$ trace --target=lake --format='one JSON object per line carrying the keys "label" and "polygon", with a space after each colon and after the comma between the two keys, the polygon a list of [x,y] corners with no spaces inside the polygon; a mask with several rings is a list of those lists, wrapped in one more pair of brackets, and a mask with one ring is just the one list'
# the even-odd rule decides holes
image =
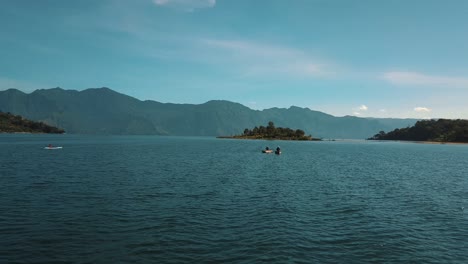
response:
{"label": "lake", "polygon": [[[388,142],[346,141],[324,142],[258,141],[190,137],[43,135],[5,135],[0,136],[0,262],[56,263],[63,262],[96,263],[360,263],[468,263],[468,145],[449,145]],[[282,150],[282,155],[262,154],[264,147],[276,148],[278,144]],[[59,150],[43,150],[49,143],[64,148]]]}

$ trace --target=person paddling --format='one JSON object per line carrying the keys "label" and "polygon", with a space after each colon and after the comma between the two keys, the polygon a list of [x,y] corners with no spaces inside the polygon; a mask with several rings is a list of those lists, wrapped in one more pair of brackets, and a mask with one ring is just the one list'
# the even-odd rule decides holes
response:
{"label": "person paddling", "polygon": [[270,150],[268,146],[263,150],[262,149],[262,153],[272,153],[273,151],[274,150]]}
{"label": "person paddling", "polygon": [[281,150],[279,146],[276,148],[275,154],[281,154]]}

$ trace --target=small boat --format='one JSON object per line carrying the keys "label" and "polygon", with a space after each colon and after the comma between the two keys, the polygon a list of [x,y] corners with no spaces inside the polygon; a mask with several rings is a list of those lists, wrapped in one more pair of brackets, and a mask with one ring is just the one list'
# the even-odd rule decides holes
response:
{"label": "small boat", "polygon": [[273,150],[262,150],[262,153],[273,153]]}
{"label": "small boat", "polygon": [[44,149],[52,150],[57,149],[61,149],[64,147],[60,146],[56,146],[58,147],[52,146],[46,146],[48,147],[44,147]]}

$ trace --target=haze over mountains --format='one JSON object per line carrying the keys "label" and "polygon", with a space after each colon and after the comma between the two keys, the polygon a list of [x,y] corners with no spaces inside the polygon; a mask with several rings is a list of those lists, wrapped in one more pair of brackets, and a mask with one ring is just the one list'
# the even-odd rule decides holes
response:
{"label": "haze over mountains", "polygon": [[0,91],[0,111],[9,112],[65,129],[66,133],[89,134],[119,134],[142,135],[171,135],[212,136],[241,134],[245,128],[251,128],[262,125],[266,126],[269,121],[273,121],[277,127],[288,127],[294,129],[301,129],[314,137],[331,138],[351,138],[362,139],[367,138],[381,131],[389,131],[394,129],[413,125],[418,120],[410,119],[360,118],[351,116],[337,117],[324,113],[294,106],[287,109],[274,108],[262,110],[253,110],[238,103],[216,100],[197,105],[191,104],[184,104],[162,103],[154,101],[143,101],[114,91],[108,88],[94,88],[81,91],[54,88],[37,90],[29,94],[15,89]]}

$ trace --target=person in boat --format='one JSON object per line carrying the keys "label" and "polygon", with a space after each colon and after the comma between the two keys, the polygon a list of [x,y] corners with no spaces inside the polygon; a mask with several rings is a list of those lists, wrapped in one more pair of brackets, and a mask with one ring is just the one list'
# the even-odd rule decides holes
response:
{"label": "person in boat", "polygon": [[265,149],[267,152],[269,149],[268,145]]}
{"label": "person in boat", "polygon": [[51,148],[53,147],[52,144],[49,144],[48,147]]}
{"label": "person in boat", "polygon": [[276,148],[276,152],[279,153],[281,152],[281,150],[279,146]]}

